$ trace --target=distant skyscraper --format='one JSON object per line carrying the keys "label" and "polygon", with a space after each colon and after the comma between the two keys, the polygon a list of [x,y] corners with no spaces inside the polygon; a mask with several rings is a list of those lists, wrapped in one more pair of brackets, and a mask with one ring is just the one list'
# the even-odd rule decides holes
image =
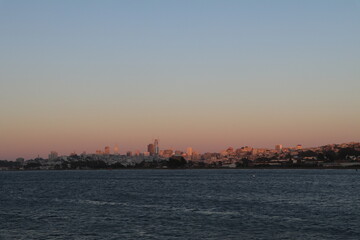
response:
{"label": "distant skyscraper", "polygon": [[104,154],[110,154],[110,148],[111,147],[107,146],[105,148]]}
{"label": "distant skyscraper", "polygon": [[50,160],[54,160],[58,157],[58,153],[55,151],[51,151],[49,155],[48,156],[49,161]]}
{"label": "distant skyscraper", "polygon": [[193,153],[193,149],[190,147],[188,147],[186,151],[187,156],[192,156]]}
{"label": "distant skyscraper", "polygon": [[277,151],[281,151],[283,147],[281,144],[277,144],[276,146],[275,144],[275,150]]}
{"label": "distant skyscraper", "polygon": [[140,151],[139,150],[135,150],[134,152],[134,156],[140,156]]}
{"label": "distant skyscraper", "polygon": [[148,152],[149,152],[151,156],[155,155],[155,148],[154,144],[149,144],[147,148],[148,148]]}
{"label": "distant skyscraper", "polygon": [[155,155],[158,156],[159,154],[159,143],[158,139],[155,139],[154,141],[154,145]]}
{"label": "distant skyscraper", "polygon": [[117,154],[115,155],[119,154],[119,147],[116,145],[115,144],[114,150],[114,154]]}

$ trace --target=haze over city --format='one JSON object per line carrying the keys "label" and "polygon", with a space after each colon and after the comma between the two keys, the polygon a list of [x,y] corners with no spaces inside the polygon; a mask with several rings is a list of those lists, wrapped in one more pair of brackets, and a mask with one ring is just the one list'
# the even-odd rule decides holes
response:
{"label": "haze over city", "polygon": [[145,151],[148,143],[159,137],[161,147],[185,150],[190,146],[198,152],[213,152],[232,147],[250,146],[274,148],[275,144],[294,146],[301,144],[306,147],[345,142],[360,142],[360,30],[360,1],[98,1],[16,1],[0,0],[0,159],[33,158],[39,155],[45,158],[52,149],[61,154],[85,151],[91,153],[105,146],[119,146],[121,152],[136,150]]}

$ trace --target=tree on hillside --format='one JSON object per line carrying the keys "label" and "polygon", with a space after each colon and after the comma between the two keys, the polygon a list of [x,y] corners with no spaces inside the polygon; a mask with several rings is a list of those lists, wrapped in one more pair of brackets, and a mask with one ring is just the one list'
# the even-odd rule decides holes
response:
{"label": "tree on hillside", "polygon": [[185,167],[187,162],[186,161],[184,158],[185,157],[179,156],[172,156],[174,157],[170,157],[168,163],[168,168],[181,168]]}

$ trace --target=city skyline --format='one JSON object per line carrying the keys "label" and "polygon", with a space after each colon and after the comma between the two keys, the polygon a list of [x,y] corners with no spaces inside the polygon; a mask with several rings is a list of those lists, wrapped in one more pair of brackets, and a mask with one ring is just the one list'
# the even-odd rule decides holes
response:
{"label": "city skyline", "polygon": [[99,147],[119,145],[120,151],[146,148],[151,139],[160,138],[160,147],[186,150],[190,146],[198,152],[214,152],[232,146],[251,146],[272,149],[276,144],[295,146],[300,143],[305,147],[318,146],[334,143],[360,141],[360,68],[360,2],[354,0],[282,1],[158,1],[18,1],[0,0],[0,27],[2,34],[0,41],[0,159],[33,158],[39,155],[46,157],[52,149],[64,154],[74,152],[95,152]]}
{"label": "city skyline", "polygon": [[[130,149],[120,148],[118,144],[110,145],[106,145],[102,148],[96,148],[96,150],[87,151],[85,150],[80,151],[74,150],[67,153],[63,152],[59,152],[55,149],[48,150],[47,152],[42,155],[38,154],[32,157],[21,156],[17,156],[13,159],[0,159],[1,160],[8,160],[13,161],[17,159],[24,159],[49,158],[55,158],[59,156],[84,155],[120,155],[135,156],[156,157],[170,154],[167,152],[171,151],[171,155],[185,155],[190,156],[194,154],[197,155],[202,155],[208,153],[222,153],[230,150],[235,151],[241,150],[242,151],[251,152],[254,150],[263,150],[275,152],[286,152],[290,150],[302,151],[306,151],[310,149],[318,148],[326,146],[339,145],[356,144],[360,143],[352,141],[351,142],[335,143],[330,143],[322,145],[312,146],[305,146],[302,144],[290,145],[276,144],[271,147],[262,147],[250,145],[230,145],[223,148],[211,151],[208,150],[202,151],[195,149],[191,146],[187,146],[186,148],[178,148],[171,146],[167,145],[164,147],[160,147],[158,138],[153,140],[155,141],[149,143],[142,148]],[[158,142],[157,143],[157,148],[156,149],[154,143]]]}
{"label": "city skyline", "polygon": [[356,168],[360,166],[360,142],[341,143],[305,148],[300,144],[290,147],[286,147],[281,144],[276,144],[273,149],[263,148],[258,148],[250,146],[236,147],[229,147],[220,151],[199,153],[188,146],[187,151],[172,149],[160,149],[158,139],[154,139],[153,143],[149,143],[145,152],[135,151],[128,151],[124,154],[119,153],[118,147],[114,147],[114,151],[112,153],[110,146],[105,146],[103,150],[96,150],[96,153],[89,153],[83,152],[80,154],[73,152],[68,155],[62,155],[55,151],[49,153],[47,158],[39,157],[33,159],[17,158],[16,161],[7,161],[0,160],[0,170],[41,170],[102,169],[141,168],[163,169],[170,168],[249,168]]}

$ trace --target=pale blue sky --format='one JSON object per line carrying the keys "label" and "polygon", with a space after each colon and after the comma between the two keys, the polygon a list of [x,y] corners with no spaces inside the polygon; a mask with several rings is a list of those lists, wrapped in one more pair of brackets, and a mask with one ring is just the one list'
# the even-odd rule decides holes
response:
{"label": "pale blue sky", "polygon": [[[93,151],[96,146],[118,144],[126,148],[141,148],[152,138],[160,136],[164,147],[184,148],[189,145],[201,151],[219,150],[228,145],[272,146],[276,143],[311,145],[360,140],[360,1],[333,1],[329,0],[295,1],[68,1],[34,1],[0,0],[0,107],[1,111],[0,130],[0,158],[11,157],[16,153],[11,146],[31,144],[33,151],[43,153],[54,149],[66,153],[72,149]],[[71,139],[66,144],[58,139]]]}

